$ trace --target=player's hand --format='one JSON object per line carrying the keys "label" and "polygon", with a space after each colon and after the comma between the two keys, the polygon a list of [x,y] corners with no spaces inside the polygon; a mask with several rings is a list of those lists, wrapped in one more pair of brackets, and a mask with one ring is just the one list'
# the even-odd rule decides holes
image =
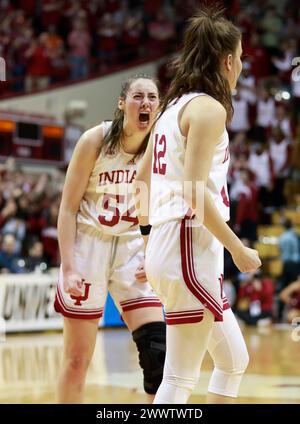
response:
{"label": "player's hand", "polygon": [[240,246],[238,250],[234,252],[231,252],[232,258],[234,262],[238,269],[242,272],[253,272],[261,266],[261,262],[258,255],[258,252],[254,249],[249,248],[243,245],[241,246]]}
{"label": "player's hand", "polygon": [[137,269],[135,275],[136,281],[140,283],[144,283],[147,282],[147,277],[145,272],[144,263],[145,262],[142,262]]}
{"label": "player's hand", "polygon": [[75,296],[79,296],[83,295],[83,280],[81,276],[75,272],[71,272],[64,274],[64,281],[63,279],[64,288],[65,292],[70,294],[71,295]]}

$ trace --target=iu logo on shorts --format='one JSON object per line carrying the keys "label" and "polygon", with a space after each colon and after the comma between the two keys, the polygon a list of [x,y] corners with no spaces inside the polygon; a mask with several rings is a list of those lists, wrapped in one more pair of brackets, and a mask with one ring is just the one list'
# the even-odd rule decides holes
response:
{"label": "iu logo on shorts", "polygon": [[82,283],[83,281],[84,283],[85,289],[84,294],[80,296],[78,296],[70,295],[71,298],[76,301],[74,305],[77,306],[81,306],[81,302],[87,300],[89,295],[89,292],[91,284],[89,283],[84,282],[86,280],[82,279]]}

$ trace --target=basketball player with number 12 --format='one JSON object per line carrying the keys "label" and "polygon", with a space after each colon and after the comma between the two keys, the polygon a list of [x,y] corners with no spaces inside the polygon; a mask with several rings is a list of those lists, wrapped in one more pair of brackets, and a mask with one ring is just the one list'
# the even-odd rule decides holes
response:
{"label": "basketball player with number 12", "polygon": [[[175,74],[168,92],[162,101],[160,113],[155,123],[147,150],[140,164],[135,186],[147,185],[150,191],[149,218],[139,213],[140,224],[145,227],[152,225],[146,252],[145,268],[147,276],[165,307],[167,327],[167,349],[163,380],[155,397],[154,403],[186,403],[197,383],[204,354],[208,350],[214,362],[214,370],[208,386],[208,402],[221,403],[231,401],[237,396],[242,376],[248,364],[248,354],[243,337],[223,291],[223,246],[229,250],[236,265],[243,272],[253,271],[261,265],[257,252],[244,246],[227,224],[229,212],[226,177],[229,163],[227,124],[232,115],[231,91],[235,86],[242,68],[241,57],[242,51],[240,31],[229,21],[224,18],[217,7],[203,8],[188,22],[182,50],[175,62]],[[202,183],[203,201],[197,201],[197,195]]]}

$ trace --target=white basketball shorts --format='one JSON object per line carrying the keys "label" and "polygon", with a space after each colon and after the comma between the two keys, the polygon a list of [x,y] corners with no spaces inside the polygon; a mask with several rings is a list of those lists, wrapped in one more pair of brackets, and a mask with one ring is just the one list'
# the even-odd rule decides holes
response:
{"label": "white basketball shorts", "polygon": [[64,291],[62,269],[60,269],[59,281],[57,286],[55,302],[55,310],[67,317],[86,319],[102,318],[106,298],[109,291],[120,313],[135,309],[150,307],[162,307],[161,303],[154,292],[149,283],[140,283],[135,281],[135,272],[144,258],[144,243],[142,237],[132,236],[114,236],[102,234],[88,234],[82,230],[78,229],[74,251],[74,257],[76,270],[82,277],[84,284],[84,294],[80,296],[72,296]]}
{"label": "white basketball shorts", "polygon": [[197,226],[190,220],[183,219],[171,221],[152,228],[150,235],[146,253],[146,269],[147,277],[164,306],[166,314],[166,321],[168,325],[200,322],[203,318],[204,307],[208,309],[214,314],[216,321],[223,321],[223,310],[230,308],[228,301],[223,291],[223,283],[224,249],[222,244],[202,225]]}

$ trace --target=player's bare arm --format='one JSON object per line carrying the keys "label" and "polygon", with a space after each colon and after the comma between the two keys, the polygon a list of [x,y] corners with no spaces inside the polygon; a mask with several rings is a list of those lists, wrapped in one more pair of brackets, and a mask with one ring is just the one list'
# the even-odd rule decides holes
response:
{"label": "player's bare arm", "polygon": [[73,252],[75,240],[76,228],[76,216],[82,198],[99,151],[99,146],[103,138],[103,131],[100,125],[85,132],[79,140],[74,150],[67,172],[64,186],[58,220],[58,238],[61,255],[62,268],[66,281],[64,281],[66,291],[76,296],[81,294],[81,289],[82,285],[80,276],[75,272],[73,260]]}
{"label": "player's bare arm", "polygon": [[[151,174],[152,158],[153,142],[153,138],[154,137],[150,136],[146,151],[138,166],[136,178],[134,184],[135,188],[136,202],[137,217],[141,226],[149,226],[149,198],[151,187]],[[148,236],[143,236],[145,244],[147,244]],[[147,193],[141,193],[140,190],[145,190]],[[143,200],[143,206],[141,203]]]}
{"label": "player's bare arm", "polygon": [[292,283],[287,287],[284,289],[282,291],[279,296],[280,298],[283,302],[288,304],[290,302],[292,295],[296,292],[300,290],[300,282],[299,280]]}

